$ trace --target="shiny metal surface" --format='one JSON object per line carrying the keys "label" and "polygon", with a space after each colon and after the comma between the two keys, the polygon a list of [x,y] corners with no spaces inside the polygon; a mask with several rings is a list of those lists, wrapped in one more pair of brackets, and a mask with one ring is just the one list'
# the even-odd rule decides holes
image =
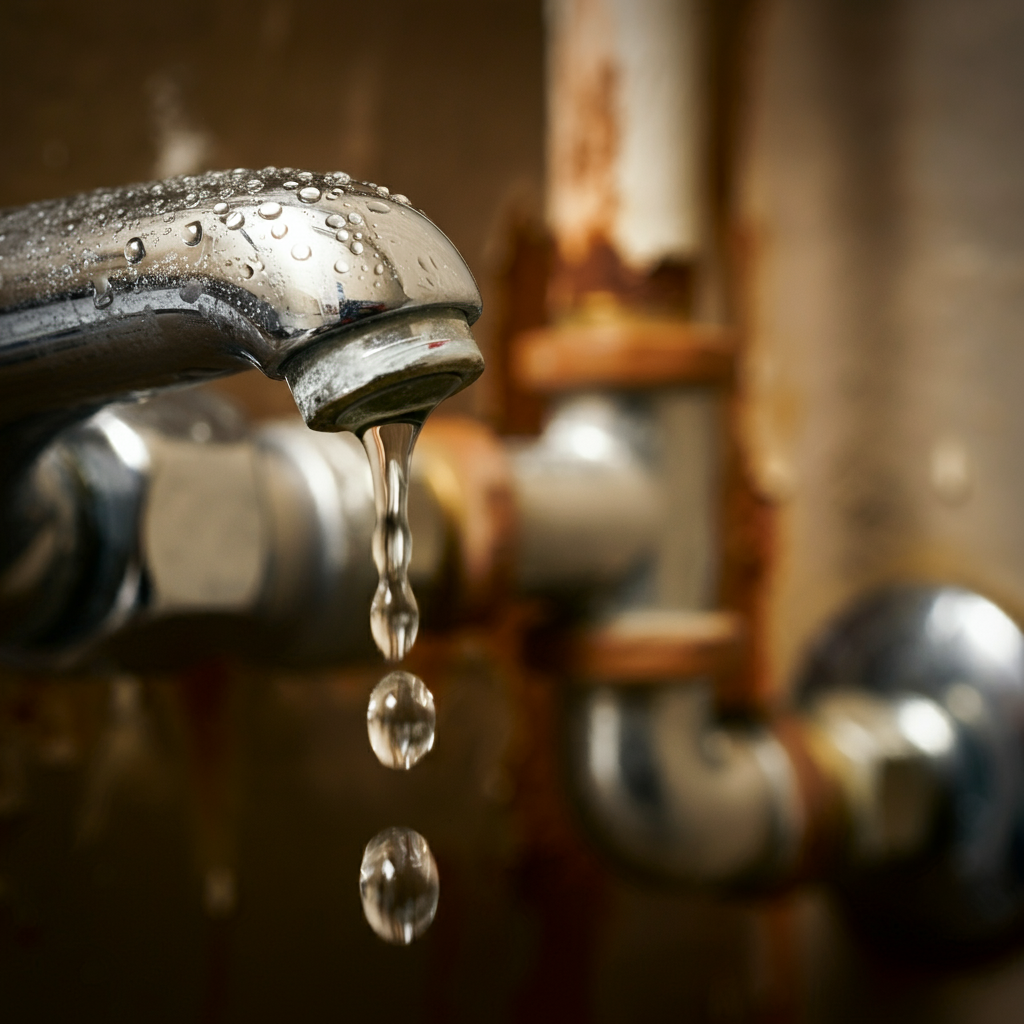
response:
{"label": "shiny metal surface", "polygon": [[[370,318],[402,310],[455,309],[470,323],[480,314],[480,297],[470,271],[446,237],[404,199],[345,175],[267,168],[189,176],[89,193],[0,212],[0,422],[10,422],[49,410],[86,408],[160,387],[234,372],[255,365],[272,377],[282,377],[289,357]],[[462,387],[483,368],[475,346],[464,338],[465,363],[459,363]],[[335,419],[319,429],[340,429]]]}
{"label": "shiny metal surface", "polygon": [[[0,644],[5,662],[54,667],[82,666],[98,658],[131,664],[153,628],[184,620],[201,627],[218,650],[242,644],[254,656],[269,656],[283,662],[350,657],[363,651],[368,639],[364,614],[376,581],[368,546],[375,519],[369,470],[361,445],[352,435],[330,436],[312,432],[298,421],[266,425],[254,434],[230,405],[203,392],[183,391],[137,402],[111,405],[58,438],[43,454],[34,473],[40,495],[53,509],[5,580],[0,596]],[[173,650],[154,650],[149,664],[173,659]]]}
{"label": "shiny metal surface", "polygon": [[[118,661],[123,639],[184,619],[203,628],[216,648],[241,646],[252,656],[285,662],[347,659],[369,651],[365,612],[377,580],[369,553],[375,513],[366,453],[353,435],[311,431],[299,421],[271,421],[252,431],[232,405],[204,390],[184,389],[129,403],[112,404],[60,435],[40,455],[23,489],[31,516],[15,517],[27,537],[0,588],[0,655],[7,661],[59,666],[82,665],[99,656]],[[584,399],[567,404],[533,446],[518,445],[507,460],[501,442],[480,427],[470,439],[474,471],[460,476],[448,458],[466,457],[467,427],[441,429],[413,463],[409,510],[415,538],[410,574],[429,611],[432,600],[472,617],[504,563],[533,591],[562,594],[586,587],[613,590],[641,569],[658,537],[659,492],[648,464],[640,456],[643,419],[629,416],[613,402]],[[492,537],[486,530],[515,531],[516,544]],[[153,651],[152,666],[168,656]]]}
{"label": "shiny metal surface", "polygon": [[993,936],[1020,922],[1024,911],[1024,637],[1016,624],[995,604],[975,593],[954,587],[894,586],[865,597],[829,627],[810,656],[799,687],[799,698],[811,721],[824,730],[832,746],[834,770],[847,795],[851,829],[845,890],[852,911],[897,935],[902,929],[920,939],[967,940]]}
{"label": "shiny metal surface", "polygon": [[627,575],[653,559],[665,513],[661,487],[651,457],[653,423],[644,409],[610,396],[584,395],[565,400],[555,411],[538,441],[511,448],[513,484],[520,515],[520,538],[516,581],[526,590],[577,590],[620,584]]}
{"label": "shiny metal surface", "polygon": [[764,729],[724,728],[713,721],[710,686],[695,680],[641,691],[599,686],[573,698],[568,709],[569,772],[576,800],[601,847],[637,871],[700,884],[744,883],[781,876],[793,866],[801,840],[802,814],[796,781],[783,747]]}

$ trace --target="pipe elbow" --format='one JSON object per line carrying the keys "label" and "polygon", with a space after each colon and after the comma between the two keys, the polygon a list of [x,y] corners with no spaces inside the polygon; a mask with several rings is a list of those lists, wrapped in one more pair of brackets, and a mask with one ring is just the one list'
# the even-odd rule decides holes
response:
{"label": "pipe elbow", "polygon": [[800,806],[796,780],[786,753],[774,736],[762,730],[717,727],[711,716],[710,686],[692,682],[654,689],[600,687],[584,690],[569,703],[567,729],[570,785],[577,805],[598,844],[616,859],[644,873],[686,882],[719,885],[767,880],[785,873],[794,864],[799,844]]}

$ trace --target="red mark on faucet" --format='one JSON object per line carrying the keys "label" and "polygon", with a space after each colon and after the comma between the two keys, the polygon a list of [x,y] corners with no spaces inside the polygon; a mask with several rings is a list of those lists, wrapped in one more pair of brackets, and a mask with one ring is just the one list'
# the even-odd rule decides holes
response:
{"label": "red mark on faucet", "polygon": [[428,350],[436,349],[448,343],[449,338],[443,340],[439,340],[428,343]]}

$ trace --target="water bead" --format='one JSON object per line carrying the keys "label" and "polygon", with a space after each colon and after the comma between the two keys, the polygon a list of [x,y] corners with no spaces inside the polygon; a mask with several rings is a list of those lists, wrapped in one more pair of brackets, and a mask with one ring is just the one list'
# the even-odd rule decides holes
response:
{"label": "water bead", "polygon": [[396,670],[382,678],[372,691],[367,708],[367,728],[370,745],[381,764],[394,770],[408,770],[418,763],[433,747],[435,738],[436,714],[433,696],[420,678],[406,671]]}
{"label": "water bead", "polygon": [[428,929],[436,913],[439,896],[439,879],[436,863],[424,837],[409,828],[388,828],[377,834],[365,848],[360,871],[360,894],[365,917],[374,932],[385,941],[398,945],[408,945]]}
{"label": "water bead", "polygon": [[132,237],[126,244],[124,248],[124,255],[127,261],[131,264],[135,264],[141,261],[144,257],[146,252],[144,244],[141,238],[137,237]]}

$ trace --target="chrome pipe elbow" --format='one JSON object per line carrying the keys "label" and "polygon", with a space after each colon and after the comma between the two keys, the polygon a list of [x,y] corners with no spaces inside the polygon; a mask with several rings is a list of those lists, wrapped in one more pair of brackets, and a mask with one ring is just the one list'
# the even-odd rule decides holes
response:
{"label": "chrome pipe elbow", "polygon": [[802,807],[796,778],[783,747],[765,728],[720,727],[713,722],[709,684],[693,680],[660,687],[586,687],[569,697],[566,727],[569,777],[576,803],[593,837],[608,854],[638,872],[694,884],[735,885],[784,877],[794,867],[802,835]]}

